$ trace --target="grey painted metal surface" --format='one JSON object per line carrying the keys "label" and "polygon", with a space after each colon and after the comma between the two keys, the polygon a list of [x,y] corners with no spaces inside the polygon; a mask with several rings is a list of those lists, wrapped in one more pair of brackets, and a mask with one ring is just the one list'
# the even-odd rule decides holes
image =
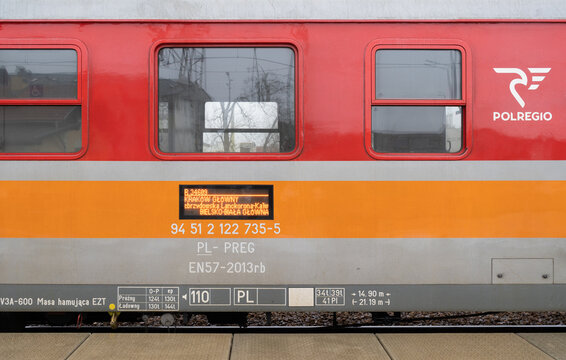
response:
{"label": "grey painted metal surface", "polygon": [[0,166],[0,180],[28,180],[49,181],[53,180],[102,181],[273,181],[487,181],[566,180],[566,161],[377,161],[253,161],[173,161],[167,162],[159,161],[74,161],[1,161]]}
{"label": "grey painted metal surface", "polygon": [[[566,285],[424,285],[342,284],[320,285],[316,284],[262,286],[243,284],[220,286],[211,284],[193,285],[182,284],[124,285],[0,285],[0,311],[46,312],[61,311],[88,312],[126,311],[141,312],[205,312],[228,311],[350,311],[376,312],[399,311],[564,311],[566,307]],[[282,288],[286,297],[282,302],[272,303],[254,298],[254,291],[263,292]],[[310,301],[299,304],[294,302],[292,293],[297,288],[311,293]],[[227,290],[229,296],[225,298],[212,295],[215,290]],[[144,292],[124,294],[124,288],[144,289]],[[179,290],[176,294],[168,293],[170,289]],[[321,293],[329,289],[335,289],[333,293]],[[246,288],[248,292],[239,292]]]}
{"label": "grey painted metal surface", "polygon": [[415,0],[277,0],[258,1],[240,0],[167,0],[163,1],[145,0],[83,0],[79,1],[69,0],[2,0],[0,4],[0,18],[5,19],[178,19],[182,20],[217,19],[360,19],[366,20],[383,19],[553,19],[566,19],[566,8],[562,0],[503,0],[499,1],[487,0],[431,0],[427,1]]}
{"label": "grey painted metal surface", "polygon": [[[518,238],[504,239],[482,238],[476,239],[464,238],[430,239],[426,238],[398,239],[337,238],[333,239],[307,239],[303,238],[283,239],[200,239],[178,238],[68,239],[0,239],[0,284],[165,284],[214,284],[225,285],[246,283],[258,285],[291,284],[446,284],[492,284],[492,259],[553,259],[554,269],[542,283],[566,284],[566,242],[560,238]],[[225,248],[234,242],[253,244],[253,252],[235,254]],[[206,243],[211,254],[199,253],[198,247]]]}

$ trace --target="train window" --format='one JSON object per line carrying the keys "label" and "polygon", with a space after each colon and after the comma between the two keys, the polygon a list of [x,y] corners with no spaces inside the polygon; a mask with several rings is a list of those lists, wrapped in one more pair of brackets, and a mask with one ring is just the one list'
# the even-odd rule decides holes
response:
{"label": "train window", "polygon": [[421,45],[408,46],[394,45],[387,46],[379,45],[372,48],[371,58],[372,76],[369,104],[371,121],[366,122],[367,136],[370,153],[378,158],[416,158],[435,158],[439,155],[455,158],[466,152],[466,97],[465,61],[463,48],[456,46],[440,46],[436,48],[426,48]]}
{"label": "train window", "polygon": [[76,51],[63,49],[59,50],[29,49],[2,49],[0,53],[0,95],[3,99],[34,98],[54,99],[58,98],[65,99],[77,99],[77,56]]}
{"label": "train window", "polygon": [[75,46],[67,46],[53,49],[50,45],[19,45],[0,46],[0,158],[9,158],[16,156],[55,156],[72,157],[79,156],[84,149],[86,140],[83,128],[82,86],[85,85],[80,72],[80,63],[79,48]]}
{"label": "train window", "polygon": [[376,50],[375,61],[375,83],[376,89],[375,93],[377,99],[461,99],[461,53],[456,50],[435,50],[413,49],[406,50],[390,49]]}
{"label": "train window", "polygon": [[296,86],[295,51],[287,47],[161,47],[158,52],[158,115],[156,140],[160,152],[180,154],[259,153],[291,153],[297,148],[295,102]]}
{"label": "train window", "polygon": [[0,152],[13,153],[71,153],[81,151],[81,106],[25,106],[0,106]]}
{"label": "train window", "polygon": [[462,124],[461,107],[447,106],[372,106],[372,118],[373,150],[382,153],[454,153],[461,151]]}

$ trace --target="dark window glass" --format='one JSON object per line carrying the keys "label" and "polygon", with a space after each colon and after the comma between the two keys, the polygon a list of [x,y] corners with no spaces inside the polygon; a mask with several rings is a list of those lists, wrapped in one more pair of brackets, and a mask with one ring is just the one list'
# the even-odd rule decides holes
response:
{"label": "dark window glass", "polygon": [[158,86],[159,102],[158,144],[161,151],[171,153],[250,153],[257,152],[268,153],[291,152],[295,147],[295,63],[294,52],[288,48],[164,48],[159,51],[159,82]]}
{"label": "dark window glass", "polygon": [[69,49],[3,49],[0,52],[0,99],[77,99],[77,52]]}
{"label": "dark window glass", "polygon": [[456,50],[385,49],[377,51],[375,63],[376,68],[375,79],[375,89],[376,99],[461,99],[461,53]]}
{"label": "dark window glass", "polygon": [[452,106],[372,106],[372,135],[373,149],[378,152],[389,153],[451,153],[460,152],[462,145],[462,107]]}
{"label": "dark window glass", "polygon": [[0,106],[0,153],[73,153],[81,150],[81,106],[47,106],[39,105],[26,106]]}

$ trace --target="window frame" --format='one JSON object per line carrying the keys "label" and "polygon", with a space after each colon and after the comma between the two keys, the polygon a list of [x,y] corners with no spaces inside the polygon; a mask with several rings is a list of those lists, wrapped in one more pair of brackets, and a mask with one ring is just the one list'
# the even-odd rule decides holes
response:
{"label": "window frame", "polygon": [[62,105],[81,107],[81,147],[79,151],[71,153],[41,153],[37,152],[21,153],[0,153],[0,160],[69,160],[81,158],[86,153],[88,146],[88,58],[85,44],[75,39],[20,39],[14,40],[2,39],[0,42],[0,50],[74,50],[77,55],[77,95],[76,99],[59,99],[55,98],[45,99],[32,98],[14,99],[0,99],[0,106],[32,106],[36,105],[51,106]]}
{"label": "window frame", "polygon": [[[154,43],[150,51],[150,82],[149,87],[150,99],[149,134],[150,150],[155,157],[161,160],[207,160],[211,161],[220,160],[290,160],[296,158],[301,152],[303,148],[302,79],[301,77],[302,52],[298,43],[292,40],[255,40],[209,40],[205,41],[183,40],[170,40],[164,39]],[[200,153],[170,153],[162,152],[159,148],[159,96],[158,92],[159,76],[159,62],[158,58],[160,49],[169,47],[228,48],[257,48],[261,47],[268,48],[287,48],[294,52],[295,60],[294,80],[295,84],[294,94],[295,98],[295,127],[294,131],[295,141],[295,146],[290,152],[278,153],[239,153],[235,152],[231,153],[204,152]]]}
{"label": "window frame", "polygon": [[[368,45],[365,59],[366,63],[365,67],[366,75],[365,88],[364,125],[365,133],[364,140],[367,153],[372,157],[379,160],[457,160],[462,159],[469,155],[472,145],[472,125],[471,56],[468,46],[460,40],[402,39],[375,40]],[[374,150],[372,144],[372,106],[457,106],[462,108],[462,149],[456,153],[381,153]],[[461,99],[376,99],[376,54],[377,50],[458,50],[461,54],[462,65],[461,74]]]}

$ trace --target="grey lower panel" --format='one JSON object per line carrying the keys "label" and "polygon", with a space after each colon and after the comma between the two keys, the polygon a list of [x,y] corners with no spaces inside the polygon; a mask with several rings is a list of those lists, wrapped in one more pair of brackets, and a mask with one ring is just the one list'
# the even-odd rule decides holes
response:
{"label": "grey lower panel", "polygon": [[372,312],[395,311],[566,311],[566,285],[315,285],[269,286],[239,285],[221,286],[160,284],[151,286],[142,285],[0,285],[0,312],[19,311],[49,312],[60,311],[82,312],[131,311],[164,312],[267,311],[355,311]]}
{"label": "grey lower panel", "polygon": [[[566,284],[566,241],[561,238],[438,238],[383,238],[290,238],[234,239],[139,238],[92,239],[88,238],[67,239],[49,238],[38,239],[1,238],[0,243],[0,284],[192,284],[223,285],[253,284],[257,286],[279,284],[394,284],[398,285],[453,284]],[[520,259],[548,263],[549,269],[534,267],[526,263],[520,269],[516,265]],[[514,278],[509,274],[530,271],[534,272]],[[503,260],[512,262],[506,267],[499,266]],[[504,277],[497,277],[501,271]]]}

